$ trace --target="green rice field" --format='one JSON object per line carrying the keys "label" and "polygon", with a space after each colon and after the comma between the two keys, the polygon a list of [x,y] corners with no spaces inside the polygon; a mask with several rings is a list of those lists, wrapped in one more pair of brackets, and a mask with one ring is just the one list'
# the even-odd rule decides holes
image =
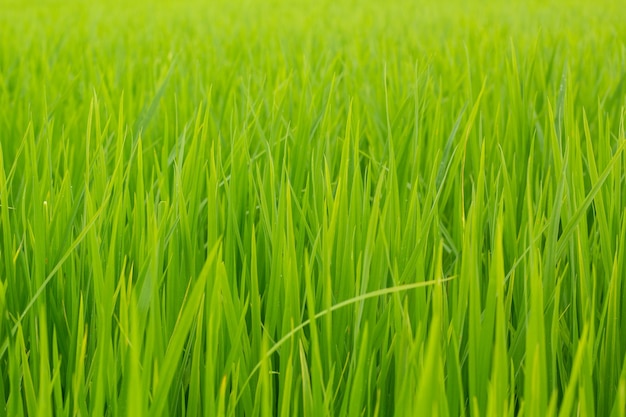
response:
{"label": "green rice field", "polygon": [[617,0],[449,0],[214,0],[210,1],[120,0],[0,0],[0,417],[44,416],[382,416],[626,416],[626,5]]}

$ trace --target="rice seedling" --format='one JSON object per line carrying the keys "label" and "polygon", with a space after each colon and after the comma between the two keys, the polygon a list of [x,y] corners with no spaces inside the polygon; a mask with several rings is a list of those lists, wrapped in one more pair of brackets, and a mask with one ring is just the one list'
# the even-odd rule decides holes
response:
{"label": "rice seedling", "polygon": [[609,0],[589,4],[575,0],[490,2],[374,1],[186,1],[70,2],[0,0],[0,416],[269,416],[278,415],[413,416],[626,416],[626,133],[626,31],[624,10]]}

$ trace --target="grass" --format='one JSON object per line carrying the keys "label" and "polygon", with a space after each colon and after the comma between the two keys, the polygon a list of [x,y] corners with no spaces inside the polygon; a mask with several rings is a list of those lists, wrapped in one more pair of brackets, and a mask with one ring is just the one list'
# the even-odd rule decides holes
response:
{"label": "grass", "polygon": [[611,1],[491,2],[329,1],[164,2],[0,1],[0,416],[255,416],[259,415],[626,416],[626,137],[624,129],[626,98],[626,13]]}

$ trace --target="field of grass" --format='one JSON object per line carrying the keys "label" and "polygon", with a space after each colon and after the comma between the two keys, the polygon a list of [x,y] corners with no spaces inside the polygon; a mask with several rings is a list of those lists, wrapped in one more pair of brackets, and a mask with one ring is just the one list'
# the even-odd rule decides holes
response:
{"label": "field of grass", "polygon": [[617,1],[540,1],[268,0],[193,2],[0,0],[0,416],[571,416],[626,416],[626,25],[626,12]]}

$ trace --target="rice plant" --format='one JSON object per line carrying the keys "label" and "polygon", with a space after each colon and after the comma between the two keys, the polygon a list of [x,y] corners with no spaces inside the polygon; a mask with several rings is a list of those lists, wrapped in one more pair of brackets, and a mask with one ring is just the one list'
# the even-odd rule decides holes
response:
{"label": "rice plant", "polygon": [[115,1],[0,0],[0,416],[570,416],[626,416],[626,25],[626,11],[614,0],[489,1],[375,0]]}

